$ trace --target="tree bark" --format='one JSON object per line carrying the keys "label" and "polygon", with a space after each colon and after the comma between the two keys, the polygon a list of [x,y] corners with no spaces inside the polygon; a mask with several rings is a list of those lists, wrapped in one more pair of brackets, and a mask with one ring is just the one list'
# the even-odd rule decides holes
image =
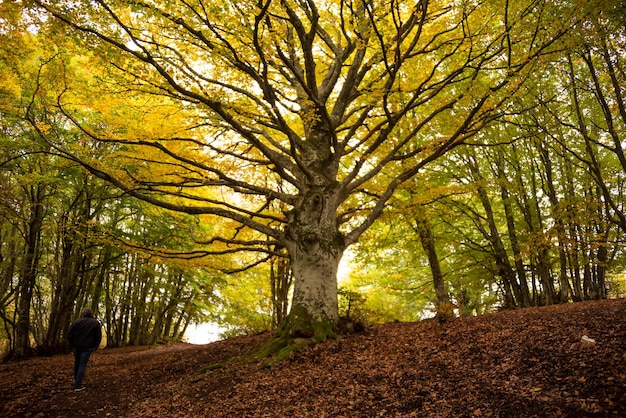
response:
{"label": "tree bark", "polygon": [[424,211],[420,208],[415,219],[417,232],[419,236],[422,247],[426,252],[433,279],[433,286],[435,291],[437,315],[441,320],[451,319],[454,315],[449,295],[446,289],[445,283],[435,244],[435,238],[430,223],[426,217]]}
{"label": "tree bark", "polygon": [[515,278],[515,274],[509,260],[507,252],[498,229],[490,199],[486,189],[480,182],[484,180],[480,172],[478,165],[472,157],[468,162],[469,168],[477,182],[477,193],[484,210],[489,229],[488,231],[481,227],[481,231],[492,247],[494,260],[501,278],[504,291],[504,299],[506,308],[512,308],[516,307],[516,302],[522,299],[521,289],[517,284]]}
{"label": "tree bark", "polygon": [[29,192],[31,207],[31,212],[28,226],[21,278],[18,286],[19,298],[17,309],[18,313],[18,319],[16,325],[16,330],[15,347],[13,355],[14,358],[21,358],[25,357],[29,354],[30,346],[30,316],[33,291],[37,274],[37,268],[39,256],[39,245],[44,215],[43,201],[46,189],[45,185],[40,184],[31,187]]}
{"label": "tree bark", "polygon": [[545,187],[545,191],[552,207],[552,212],[555,223],[555,228],[557,236],[559,259],[559,280],[560,288],[558,296],[560,303],[567,303],[572,292],[567,274],[567,267],[566,246],[564,241],[565,235],[565,228],[561,206],[554,183],[552,162],[550,154],[542,142],[538,142],[539,151],[544,168],[546,179],[544,183]]}
{"label": "tree bark", "polygon": [[290,224],[287,231],[289,242],[287,247],[290,257],[290,262],[295,280],[291,311],[282,327],[281,334],[296,337],[314,338],[315,340],[322,341],[334,335],[333,330],[338,321],[337,278],[338,267],[345,248],[344,236],[339,232],[336,219],[337,197],[333,192],[314,188],[305,197],[299,206],[290,215]]}
{"label": "tree bark", "polygon": [[517,302],[519,307],[528,307],[532,305],[531,297],[526,274],[524,267],[522,252],[519,242],[512,205],[512,198],[505,184],[508,183],[501,155],[499,153],[496,168],[496,173],[497,177],[500,182],[500,194],[502,201],[506,220],[509,239],[511,243],[511,247],[520,290],[520,297]]}

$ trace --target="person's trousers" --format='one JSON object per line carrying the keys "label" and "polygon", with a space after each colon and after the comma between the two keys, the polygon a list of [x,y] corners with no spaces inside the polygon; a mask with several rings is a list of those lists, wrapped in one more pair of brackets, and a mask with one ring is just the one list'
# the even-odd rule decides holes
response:
{"label": "person's trousers", "polygon": [[74,382],[75,388],[82,388],[82,382],[90,356],[93,350],[82,351],[75,349],[74,352]]}

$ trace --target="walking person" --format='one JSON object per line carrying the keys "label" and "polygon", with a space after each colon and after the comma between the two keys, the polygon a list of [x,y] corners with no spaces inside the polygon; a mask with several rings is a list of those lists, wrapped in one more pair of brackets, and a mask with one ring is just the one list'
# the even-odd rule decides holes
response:
{"label": "walking person", "polygon": [[74,359],[74,391],[79,392],[86,389],[82,384],[82,382],[90,355],[97,349],[101,341],[102,335],[100,322],[94,318],[92,310],[85,307],[82,311],[81,317],[73,322],[68,333],[68,340],[73,349]]}

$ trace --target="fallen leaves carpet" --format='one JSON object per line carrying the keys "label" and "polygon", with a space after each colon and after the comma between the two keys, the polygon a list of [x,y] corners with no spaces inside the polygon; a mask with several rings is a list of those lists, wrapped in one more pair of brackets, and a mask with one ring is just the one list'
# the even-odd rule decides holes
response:
{"label": "fallen leaves carpet", "polygon": [[[71,383],[73,358],[71,354],[36,358],[0,365],[0,416],[5,417],[597,417],[626,416],[626,300],[606,300],[500,312],[478,317],[460,318],[445,324],[429,321],[371,326],[364,332],[307,348],[275,366],[263,369],[258,362],[243,361],[225,362],[262,344],[270,335],[235,338],[201,346],[182,344],[166,346],[98,350],[91,358],[85,379],[86,391],[74,394]],[[202,372],[203,367],[223,361],[224,367]],[[580,342],[585,335],[594,342]]]}

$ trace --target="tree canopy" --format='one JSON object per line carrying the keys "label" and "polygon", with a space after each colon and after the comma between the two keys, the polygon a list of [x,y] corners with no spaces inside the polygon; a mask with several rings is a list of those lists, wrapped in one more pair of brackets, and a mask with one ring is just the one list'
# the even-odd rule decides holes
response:
{"label": "tree canopy", "polygon": [[[595,292],[603,296],[605,265],[614,258],[607,245],[626,230],[618,185],[623,175],[621,140],[623,136],[623,38],[609,39],[604,27],[621,28],[619,6],[609,2],[563,2],[544,0],[427,1],[291,0],[243,1],[34,1],[2,6],[6,22],[19,22],[24,37],[41,37],[42,61],[32,67],[35,77],[20,115],[37,150],[85,168],[90,175],[116,187],[120,196],[137,198],[166,212],[193,215],[184,222],[192,244],[165,247],[159,256],[212,257],[212,268],[232,273],[285,258],[294,284],[290,313],[282,322],[281,335],[323,339],[331,336],[338,319],[337,269],[346,249],[379,231],[378,225],[401,214],[421,249],[410,257],[427,253],[438,304],[482,299],[486,293],[498,292],[508,307],[580,299]],[[581,285],[567,275],[584,265],[571,258],[577,249],[599,259],[597,275],[580,272]],[[579,217],[566,218],[563,210],[601,204],[592,214],[611,221],[582,224]],[[439,233],[451,238],[463,251],[439,245]],[[499,279],[473,285],[484,272]],[[157,236],[144,247],[157,247],[165,242]],[[556,286],[553,277],[554,253],[559,261]],[[457,267],[450,269],[441,256],[456,260]],[[26,295],[34,282],[27,278],[22,292]],[[462,276],[450,281],[450,271],[463,271]],[[567,200],[585,193],[584,203]],[[592,175],[582,176],[579,166],[587,167]],[[467,219],[463,228],[453,220]]]}

